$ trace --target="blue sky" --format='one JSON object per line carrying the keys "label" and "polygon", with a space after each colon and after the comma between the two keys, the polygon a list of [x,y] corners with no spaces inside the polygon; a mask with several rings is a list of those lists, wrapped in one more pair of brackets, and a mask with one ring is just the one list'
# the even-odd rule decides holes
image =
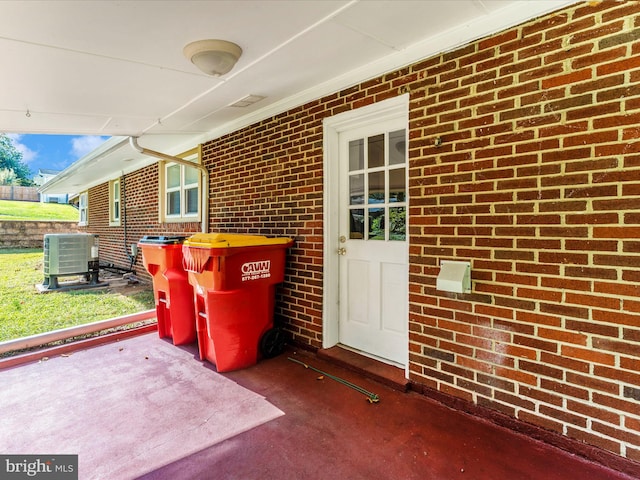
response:
{"label": "blue sky", "polygon": [[36,174],[39,168],[43,168],[62,171],[74,162],[96,148],[110,137],[106,136],[56,135],[34,134],[7,134],[17,149],[23,156],[23,162],[29,166],[32,176]]}

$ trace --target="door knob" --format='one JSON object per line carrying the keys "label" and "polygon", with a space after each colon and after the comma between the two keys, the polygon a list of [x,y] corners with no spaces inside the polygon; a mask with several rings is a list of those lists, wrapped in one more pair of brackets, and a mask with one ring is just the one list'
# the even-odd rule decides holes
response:
{"label": "door knob", "polygon": [[340,248],[338,248],[337,251],[338,255],[346,255],[346,248],[342,247]]}

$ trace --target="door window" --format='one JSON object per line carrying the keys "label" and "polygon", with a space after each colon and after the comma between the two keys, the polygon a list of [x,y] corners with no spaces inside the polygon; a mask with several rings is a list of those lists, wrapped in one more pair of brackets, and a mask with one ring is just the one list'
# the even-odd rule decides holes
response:
{"label": "door window", "polygon": [[349,199],[350,239],[370,241],[406,241],[406,201],[407,197],[406,142],[406,130],[404,129],[349,141]]}

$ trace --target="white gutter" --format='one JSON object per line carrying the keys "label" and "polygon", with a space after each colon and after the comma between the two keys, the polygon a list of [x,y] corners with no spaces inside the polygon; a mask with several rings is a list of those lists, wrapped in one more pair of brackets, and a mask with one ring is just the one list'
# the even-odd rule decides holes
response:
{"label": "white gutter", "polygon": [[[74,162],[59,174],[38,188],[38,193],[47,193],[55,188],[57,184],[63,182],[67,177],[72,176],[87,170],[102,157],[110,154],[121,148],[127,140],[127,137],[121,136],[114,136],[89,153],[80,161]],[[60,192],[63,193],[79,193],[77,192]]]}
{"label": "white gutter", "polygon": [[0,342],[0,354],[16,350],[21,350],[75,337],[98,332],[106,329],[113,328],[153,318],[156,316],[156,310],[154,309],[133,314],[77,326],[70,327],[49,332],[30,336],[17,339]]}
{"label": "white gutter", "polygon": [[129,137],[129,142],[132,148],[141,153],[150,156],[198,169],[201,173],[203,186],[202,191],[202,212],[201,229],[202,233],[208,233],[208,228],[209,207],[208,203],[209,181],[209,172],[203,165],[194,163],[181,158],[159,152],[141,147],[137,142],[137,137]]}

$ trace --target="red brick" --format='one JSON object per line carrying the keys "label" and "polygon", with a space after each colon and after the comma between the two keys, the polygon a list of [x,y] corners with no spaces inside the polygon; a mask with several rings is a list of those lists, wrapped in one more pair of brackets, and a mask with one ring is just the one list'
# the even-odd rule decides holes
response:
{"label": "red brick", "polygon": [[539,261],[542,263],[549,263],[572,264],[587,264],[588,260],[588,255],[586,254],[565,252],[539,252]]}
{"label": "red brick", "polygon": [[533,312],[516,312],[516,320],[519,322],[525,322],[534,324],[539,325],[543,325],[559,327],[561,324],[561,320],[557,316],[551,315],[547,315],[539,313]]}
{"label": "red brick", "polygon": [[516,39],[518,35],[516,30],[514,29],[500,34],[489,37],[479,42],[478,48],[481,50],[495,47],[499,45],[510,41]]}
{"label": "red brick", "polygon": [[618,275],[616,270],[612,269],[603,268],[583,267],[571,267],[569,266],[565,268],[565,274],[570,277],[586,278],[595,279],[609,280],[613,280],[617,279]]}
{"label": "red brick", "polygon": [[620,227],[594,227],[593,232],[594,238],[608,238],[619,239],[632,238],[630,239],[640,238],[640,227],[634,226],[622,226]]}
{"label": "red brick", "polygon": [[576,240],[568,239],[565,243],[565,248],[568,250],[595,251],[605,251],[614,252],[618,250],[618,241],[594,240]]}
{"label": "red brick", "polygon": [[569,343],[577,345],[586,346],[587,342],[587,336],[581,333],[576,333],[563,330],[544,328],[540,327],[538,330],[539,335],[543,338],[557,341],[563,343]]}
{"label": "red brick", "polygon": [[602,310],[598,310],[594,309],[592,315],[594,321],[614,323],[622,325],[635,327],[640,324],[640,315],[631,313],[618,312],[614,312]]}
{"label": "red brick", "polygon": [[[566,376],[566,380],[568,383],[582,387],[607,393],[617,394],[620,389],[618,383],[587,375],[583,375],[571,372],[567,372]],[[598,355],[594,355],[594,358],[598,359]],[[593,363],[602,363],[597,360]],[[568,349],[572,347],[567,347]]]}
{"label": "red brick", "polygon": [[589,349],[579,348],[567,345],[563,345],[561,348],[561,354],[564,356],[575,359],[582,360],[593,363],[597,363],[605,365],[615,365],[615,359],[614,355],[594,351]]}
{"label": "red brick", "polygon": [[569,15],[564,12],[560,13],[554,14],[545,17],[534,22],[524,27],[522,32],[522,36],[526,37],[539,32],[547,30],[552,30],[555,26],[557,29],[559,25],[563,25],[568,23],[569,19]]}
{"label": "red brick", "polygon": [[616,396],[610,396],[605,393],[593,392],[593,402],[598,405],[615,409],[619,411],[625,412],[637,415],[637,402],[621,399]]}
{"label": "red brick", "polygon": [[621,103],[619,102],[612,102],[594,105],[582,108],[577,108],[566,112],[566,117],[568,121],[572,121],[585,118],[589,118],[607,115],[609,116],[614,113],[620,112],[621,108]]}
{"label": "red brick", "polygon": [[597,79],[587,82],[572,85],[570,88],[570,92],[573,96],[587,92],[598,92],[613,87],[626,85],[625,74],[619,74],[611,76]]}
{"label": "red brick", "polygon": [[494,367],[495,374],[500,377],[503,377],[509,380],[519,383],[529,385],[537,385],[537,379],[535,375],[524,372],[503,367],[499,365]]}
{"label": "red brick", "polygon": [[567,319],[566,323],[566,327],[571,330],[589,333],[596,335],[618,338],[620,334],[620,328],[612,325],[606,325],[585,321]]}
{"label": "red brick", "polygon": [[555,303],[540,303],[540,311],[544,313],[552,314],[561,316],[574,318],[585,319],[589,318],[589,310],[585,308],[578,307],[567,305]]}
{"label": "red brick", "polygon": [[617,368],[606,367],[597,365],[594,368],[594,375],[599,377],[618,381],[618,382],[630,385],[640,385],[640,374],[635,372],[631,372]]}
{"label": "red brick", "polygon": [[565,290],[591,291],[591,282],[582,280],[570,279],[564,277],[560,278],[548,277],[543,277],[541,280],[541,286],[546,287],[552,288],[556,288],[562,290],[567,289]]}
{"label": "red brick", "polygon": [[[547,390],[571,399],[575,398],[576,399],[588,400],[590,396],[588,389],[580,388],[575,386],[569,385],[563,381],[557,381],[553,379],[541,378],[540,387],[545,390]],[[573,410],[582,413],[580,410]]]}
{"label": "red brick", "polygon": [[603,12],[602,16],[603,22],[609,22],[618,19],[622,18],[623,19],[628,16],[636,16],[639,12],[638,6],[636,2],[621,2],[615,5],[616,8]]}
{"label": "red brick", "polygon": [[602,293],[610,295],[621,296],[640,297],[640,285],[632,284],[626,284],[618,282],[613,283],[594,281],[593,291],[595,292]]}
{"label": "red brick", "polygon": [[[580,135],[569,136],[564,138],[562,143],[564,147],[571,147],[583,145],[592,145],[600,143],[614,142],[618,140],[618,130],[610,130],[608,131],[601,131]],[[596,170],[598,167],[594,165],[592,170]],[[571,172],[576,170],[567,170]],[[606,160],[611,161],[611,158]]]}
{"label": "red brick", "polygon": [[638,351],[637,346],[632,343],[627,342],[623,341],[617,341],[607,338],[593,338],[593,348],[600,350],[603,350],[633,356],[637,355]]}
{"label": "red brick", "polygon": [[546,363],[559,366],[566,369],[587,374],[590,372],[591,368],[589,363],[583,360],[579,359],[570,358],[564,355],[560,355],[543,351],[540,354],[540,360]]}
{"label": "red brick", "polygon": [[587,426],[587,419],[583,416],[574,414],[564,409],[561,410],[550,407],[546,405],[541,405],[539,408],[539,412],[544,415],[554,418],[569,424],[583,428]]}
{"label": "red brick", "polygon": [[586,80],[591,79],[592,75],[591,69],[584,69],[582,70],[576,71],[566,74],[550,78],[543,79],[542,84],[542,89],[547,89],[559,86],[564,85],[581,82]]}
{"label": "red brick", "polygon": [[600,51],[591,55],[583,56],[575,59],[572,63],[572,68],[577,70],[606,62],[610,62],[616,60],[625,56],[626,52],[626,45],[618,48]]}
{"label": "red brick", "polygon": [[633,57],[622,60],[615,61],[607,64],[601,65],[596,68],[596,72],[598,76],[603,76],[608,75],[619,72],[639,68],[640,66],[640,58],[636,57]]}
{"label": "red brick", "polygon": [[592,424],[592,429],[596,432],[598,432],[613,438],[623,441],[632,445],[640,445],[640,435],[617,428],[598,422],[594,421]]}
{"label": "red brick", "polygon": [[640,112],[636,113],[628,113],[618,115],[614,115],[608,116],[604,118],[599,118],[593,119],[594,128],[598,129],[611,128],[618,128],[624,125],[637,125],[640,121]]}
{"label": "red brick", "polygon": [[531,424],[536,425],[550,431],[555,431],[559,433],[563,432],[562,422],[560,422],[525,411],[520,411],[518,414],[518,418],[523,421]]}
{"label": "red brick", "polygon": [[571,160],[582,160],[587,158],[591,158],[591,148],[577,148],[575,149],[568,149],[559,151],[551,152],[542,152],[542,162],[551,162]]}
{"label": "red brick", "polygon": [[620,450],[620,443],[573,427],[568,427],[566,435],[581,442],[595,446],[601,449],[610,451],[619,454]]}
{"label": "red brick", "polygon": [[567,292],[565,298],[566,303],[573,304],[591,306],[615,310],[620,310],[620,301],[618,298],[592,295],[585,295],[569,292]]}
{"label": "red brick", "polygon": [[[616,413],[569,399],[567,403],[567,408],[571,411],[581,414],[593,419],[599,419],[614,424],[620,422],[620,415]],[[588,400],[588,397],[578,397],[575,395],[571,395],[579,399]],[[586,390],[578,389],[581,392],[587,393]]]}
{"label": "red brick", "polygon": [[525,386],[521,386],[518,391],[519,395],[525,396],[532,399],[554,405],[561,406],[563,402],[562,396],[557,395],[538,389]]}
{"label": "red brick", "polygon": [[545,64],[558,63],[563,62],[568,59],[572,59],[592,52],[595,47],[590,44],[582,44],[570,49],[563,49],[550,54],[545,56],[543,60]]}

